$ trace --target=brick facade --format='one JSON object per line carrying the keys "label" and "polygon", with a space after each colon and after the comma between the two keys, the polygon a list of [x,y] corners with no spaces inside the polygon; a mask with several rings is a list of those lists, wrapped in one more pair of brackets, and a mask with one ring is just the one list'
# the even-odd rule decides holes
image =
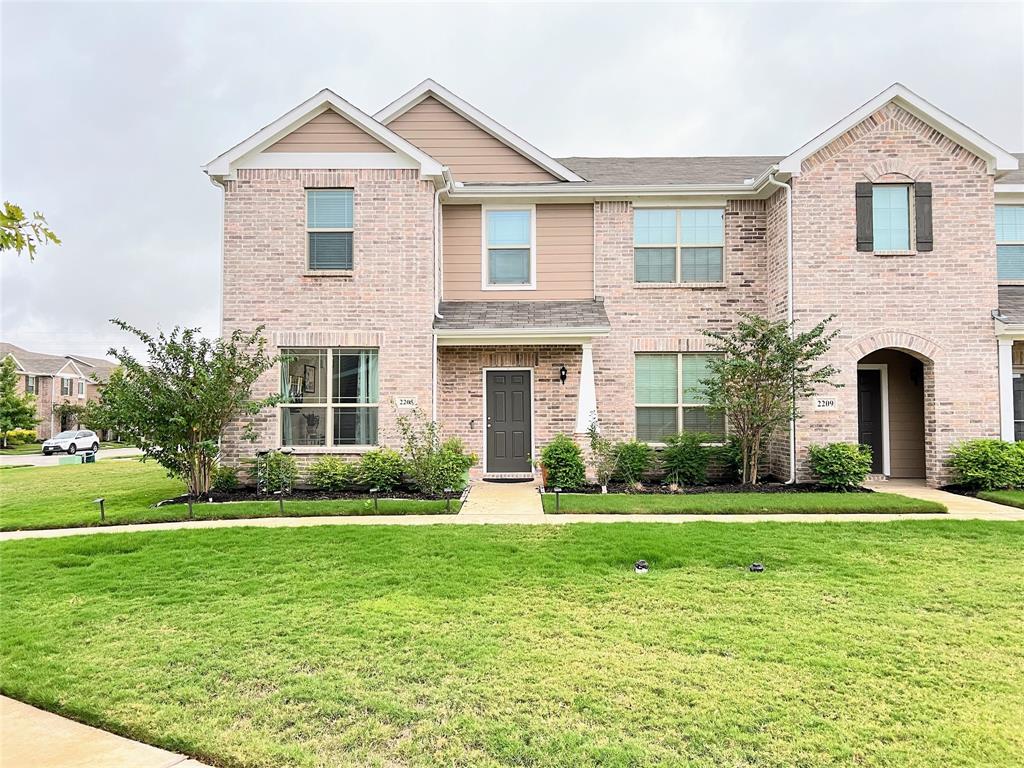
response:
{"label": "brick facade", "polygon": [[[477,347],[469,346],[441,347],[438,351],[439,374],[438,393],[439,422],[445,434],[460,437],[467,450],[479,455],[474,474],[482,472],[484,446],[482,425],[484,418],[483,373],[485,368],[520,368],[533,370],[533,443],[537,454],[558,433],[572,435],[575,428],[579,388],[579,374],[582,354],[580,346],[552,346]],[[563,364],[569,372],[565,385],[560,382],[559,371]]]}
{"label": "brick facade", "polygon": [[[382,444],[397,446],[395,397],[413,396],[429,416],[431,401],[433,292],[433,188],[412,170],[239,170],[236,180],[227,182],[224,193],[223,333],[263,325],[276,353],[279,346],[379,346],[379,433]],[[309,188],[352,188],[354,192],[354,267],[352,276],[306,274],[305,190]],[[261,449],[279,446],[278,409],[269,407],[252,422],[259,438],[254,443],[244,439],[244,422],[235,423],[227,431],[221,448],[226,462],[235,463]],[[259,379],[254,394],[262,396],[279,392],[280,371],[277,367]]]}

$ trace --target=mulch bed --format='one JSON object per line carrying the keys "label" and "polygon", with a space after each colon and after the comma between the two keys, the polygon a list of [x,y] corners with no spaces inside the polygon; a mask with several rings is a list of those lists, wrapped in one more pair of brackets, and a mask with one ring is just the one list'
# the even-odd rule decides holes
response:
{"label": "mulch bed", "polygon": [[[286,500],[318,501],[339,500],[368,500],[374,498],[367,490],[328,491],[317,489],[308,489],[296,488],[285,495]],[[254,488],[239,488],[232,491],[214,491],[209,494],[193,500],[194,502],[215,503],[250,501],[276,501],[279,496],[265,493],[257,495]],[[378,499],[427,500],[444,500],[444,497],[432,496],[413,490],[400,488],[384,493],[376,494]],[[156,507],[177,504],[185,504],[189,501],[187,494],[159,502]],[[452,494],[451,499],[460,499],[461,492]]]}
{"label": "mulch bed", "polygon": [[[732,483],[714,484],[702,486],[680,486],[673,491],[669,486],[651,483],[645,484],[641,490],[625,484],[612,483],[607,486],[607,493],[616,493],[642,495],[686,495],[716,493],[796,493],[835,492],[817,483],[801,483],[787,484],[775,481],[751,485]],[[564,493],[585,494],[601,494],[601,487],[597,485],[588,485],[583,488],[563,491]],[[850,493],[873,493],[872,489],[862,487],[849,490]],[[553,493],[553,487],[546,487],[544,492]]]}

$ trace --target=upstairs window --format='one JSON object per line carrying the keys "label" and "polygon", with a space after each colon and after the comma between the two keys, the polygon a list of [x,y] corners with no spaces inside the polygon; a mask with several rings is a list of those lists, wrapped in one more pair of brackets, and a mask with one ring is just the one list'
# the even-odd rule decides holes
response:
{"label": "upstairs window", "polygon": [[61,378],[61,396],[70,396],[72,393],[72,380],[69,378]]}
{"label": "upstairs window", "polygon": [[81,398],[85,396],[86,392],[86,385],[84,380],[78,380],[78,396]]}
{"label": "upstairs window", "polygon": [[708,433],[717,438],[724,437],[726,432],[724,416],[707,411],[701,380],[709,377],[708,362],[712,355],[704,354],[660,354],[636,354],[635,359],[635,389],[636,435],[638,440],[653,443],[664,443],[667,438],[684,431]]}
{"label": "upstairs window", "polygon": [[309,270],[343,270],[348,271],[353,269],[353,189],[309,189],[307,193],[307,262]]}
{"label": "upstairs window", "polygon": [[1024,280],[1024,206],[996,206],[996,233],[998,278],[1005,280]]}
{"label": "upstairs window", "polygon": [[909,185],[874,185],[872,189],[872,210],[874,251],[906,251],[910,249],[910,200]]}
{"label": "upstairs window", "polygon": [[38,393],[37,377],[33,375],[27,375],[25,378],[25,388],[26,394],[32,394],[34,395]]}
{"label": "upstairs window", "polygon": [[315,349],[282,349],[281,388],[281,445],[322,447],[333,446],[371,446],[377,443],[379,400],[378,377],[378,349],[319,348]]}
{"label": "upstairs window", "polygon": [[535,247],[533,212],[532,208],[484,208],[483,289],[534,289]]}
{"label": "upstairs window", "polygon": [[724,209],[634,209],[634,280],[639,283],[721,283],[724,279]]}

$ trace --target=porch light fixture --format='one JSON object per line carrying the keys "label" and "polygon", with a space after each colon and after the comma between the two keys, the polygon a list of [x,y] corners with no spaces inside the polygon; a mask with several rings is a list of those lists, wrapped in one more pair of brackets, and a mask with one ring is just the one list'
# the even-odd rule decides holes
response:
{"label": "porch light fixture", "polygon": [[564,385],[566,381],[568,372],[566,367],[564,364],[560,367],[559,374],[560,382]]}
{"label": "porch light fixture", "polygon": [[644,574],[648,573],[649,569],[649,563],[645,560],[638,560],[634,565],[634,572],[638,574]]}

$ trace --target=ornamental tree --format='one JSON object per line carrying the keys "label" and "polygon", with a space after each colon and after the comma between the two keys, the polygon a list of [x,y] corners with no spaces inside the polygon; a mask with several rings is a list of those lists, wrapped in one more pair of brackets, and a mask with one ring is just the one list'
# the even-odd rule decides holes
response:
{"label": "ornamental tree", "polygon": [[4,448],[7,447],[7,434],[16,429],[34,429],[38,421],[36,415],[35,396],[28,394],[19,394],[17,387],[17,369],[13,359],[8,356],[0,364],[0,439]]}
{"label": "ornamental tree", "polygon": [[817,361],[827,353],[839,331],[827,331],[832,315],[805,332],[797,334],[789,323],[743,314],[739,323],[729,332],[704,331],[711,340],[711,349],[719,354],[710,358],[708,365],[709,378],[701,380],[710,410],[727,414],[731,435],[736,439],[740,450],[742,483],[757,483],[764,448],[777,430],[790,420],[800,418],[797,401],[815,394],[817,387],[823,385],[841,387],[834,379],[839,370],[829,364],[817,366]]}
{"label": "ornamental tree", "polygon": [[[154,336],[115,318],[112,323],[140,340],[148,351],[148,362],[143,363],[125,348],[108,352],[121,363],[101,390],[101,421],[144,452],[144,457],[154,459],[172,475],[181,478],[186,484],[190,495],[201,495],[210,491],[220,440],[225,428],[239,417],[256,414],[260,409],[276,403],[277,396],[256,400],[251,393],[254,382],[279,360],[267,354],[261,326],[251,333],[236,331],[227,339],[204,339],[197,329],[176,327],[169,335],[162,332]],[[250,423],[244,426],[247,439],[256,439]]]}

